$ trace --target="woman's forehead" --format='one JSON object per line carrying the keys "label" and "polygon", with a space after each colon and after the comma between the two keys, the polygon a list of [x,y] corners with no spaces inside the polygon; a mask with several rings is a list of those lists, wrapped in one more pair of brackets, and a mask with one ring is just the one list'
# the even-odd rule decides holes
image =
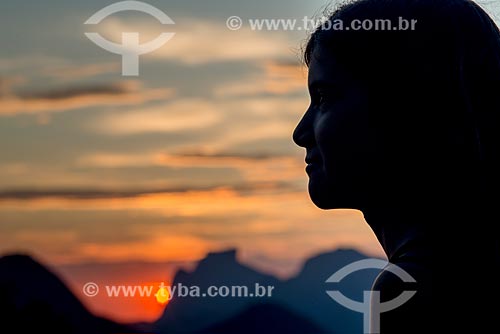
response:
{"label": "woman's forehead", "polygon": [[308,80],[309,86],[324,85],[331,85],[337,83],[338,81],[347,79],[348,75],[347,69],[340,65],[336,60],[331,51],[328,51],[321,47],[317,46],[313,52],[309,66]]}

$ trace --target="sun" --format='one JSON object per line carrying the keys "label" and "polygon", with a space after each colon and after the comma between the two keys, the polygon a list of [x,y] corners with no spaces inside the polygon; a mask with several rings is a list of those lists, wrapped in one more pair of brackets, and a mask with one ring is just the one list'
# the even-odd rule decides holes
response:
{"label": "sun", "polygon": [[158,303],[164,305],[162,304],[166,304],[170,299],[170,293],[168,289],[165,287],[163,286],[162,285],[156,293],[155,296]]}

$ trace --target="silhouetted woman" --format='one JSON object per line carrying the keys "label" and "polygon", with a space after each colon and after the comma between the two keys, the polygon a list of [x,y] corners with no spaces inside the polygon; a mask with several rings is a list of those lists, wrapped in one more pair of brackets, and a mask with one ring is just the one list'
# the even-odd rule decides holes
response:
{"label": "silhouetted woman", "polygon": [[[374,290],[380,290],[382,301],[392,299],[404,290],[417,290],[416,296],[398,309],[381,314],[381,333],[449,333],[473,325],[476,333],[499,332],[500,324],[500,280],[496,272],[499,268],[498,217],[495,212],[498,205],[500,145],[500,32],[490,17],[474,2],[463,0],[366,0],[344,5],[330,16],[331,29],[326,25],[313,32],[305,50],[305,61],[309,68],[309,86],[311,104],[294,133],[294,141],[307,150],[306,160],[310,197],[322,209],[349,208],[359,209],[379,240],[390,262],[403,268],[418,281],[416,286],[407,285],[389,273],[382,273],[374,284]],[[391,21],[392,29],[340,29],[339,22],[345,27],[357,27],[367,19],[365,28],[382,19]]]}

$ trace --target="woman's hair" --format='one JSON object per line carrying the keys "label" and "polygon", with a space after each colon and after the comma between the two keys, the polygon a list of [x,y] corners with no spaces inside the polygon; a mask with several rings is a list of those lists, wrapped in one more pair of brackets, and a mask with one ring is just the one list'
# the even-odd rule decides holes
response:
{"label": "woman's hair", "polygon": [[[373,110],[369,114],[371,126],[384,130],[378,133],[389,157],[393,155],[418,161],[433,159],[466,163],[470,161],[491,163],[500,160],[500,99],[497,95],[500,91],[500,33],[492,19],[474,2],[466,0],[360,0],[343,5],[331,14],[327,22],[314,31],[307,43],[304,54],[305,63],[309,66],[314,57],[320,55],[320,61],[327,61],[331,57],[367,86]],[[358,24],[368,19],[374,27],[376,22],[391,21],[391,29],[381,30],[353,30],[351,24],[355,19]],[[338,29],[340,21],[344,29]],[[412,19],[415,29],[411,30]]]}

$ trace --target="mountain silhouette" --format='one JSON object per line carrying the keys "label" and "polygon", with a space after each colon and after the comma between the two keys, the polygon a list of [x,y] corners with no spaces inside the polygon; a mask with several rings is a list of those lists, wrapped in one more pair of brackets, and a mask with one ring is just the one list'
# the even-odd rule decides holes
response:
{"label": "mountain silhouette", "polygon": [[94,315],[87,310],[84,306],[70,291],[58,277],[27,255],[11,255],[0,258],[0,332],[5,333],[7,328],[12,333],[43,333],[41,332],[72,334],[106,334],[131,332],[127,327]]}
{"label": "mountain silhouette", "polygon": [[281,306],[274,304],[267,303],[254,305],[237,315],[221,323],[206,329],[203,333],[210,334],[267,334],[285,333],[288,334],[316,334],[325,333],[325,331],[314,324],[309,320]]}
{"label": "mountain silhouette", "polygon": [[[176,298],[174,297],[167,306],[163,315],[154,325],[154,330],[161,333],[187,333],[196,332],[222,321],[243,311],[253,303],[252,298],[212,297],[208,298],[188,297]],[[178,271],[174,278],[172,288],[180,284],[191,287],[196,286],[200,287],[200,291],[206,291],[211,286],[245,286],[252,287],[257,283],[263,286],[276,286],[281,282],[273,276],[261,273],[239,263],[236,257],[237,251],[233,249],[217,253],[210,253],[202,260],[198,264],[193,272],[189,273],[182,270]]]}
{"label": "mountain silhouette", "polygon": [[184,333],[221,334],[227,333],[258,334],[302,333],[306,334],[325,333],[362,333],[362,315],[340,306],[326,294],[327,290],[337,289],[350,298],[361,301],[363,290],[369,290],[377,272],[364,270],[350,275],[345,281],[333,286],[325,281],[335,272],[346,265],[368,257],[354,250],[339,250],[318,255],[306,261],[300,272],[289,280],[283,281],[240,263],[237,258],[237,251],[233,249],[224,252],[210,253],[190,272],[179,270],[174,277],[172,289],[180,284],[188,288],[197,286],[202,294],[211,286],[245,286],[251,294],[258,283],[261,287],[273,287],[272,295],[267,296],[227,297],[179,296],[179,291],[174,292],[174,297],[167,306],[163,314],[156,322],[131,325],[123,325],[92,314],[83,305],[57,276],[27,255],[13,255],[0,257],[0,333],[10,327],[10,332],[27,333],[37,333],[44,332],[72,334],[153,333],[159,334]]}
{"label": "mountain silhouette", "polygon": [[368,257],[352,249],[340,249],[331,252],[320,254],[306,261],[300,273],[277,288],[273,299],[279,304],[287,306],[292,310],[310,319],[329,332],[336,333],[363,333],[363,315],[345,308],[333,300],[327,295],[326,291],[337,289],[350,298],[359,301],[363,301],[363,291],[370,290],[373,282],[379,271],[375,270],[364,270],[351,274],[342,282],[338,284],[325,283],[330,276],[343,267],[354,262]]}
{"label": "mountain silhouette", "polygon": [[[236,320],[247,320],[271,304],[274,310],[278,310],[279,318],[291,323],[305,319],[319,332],[338,333],[363,333],[363,321],[362,314],[344,308],[329,297],[325,291],[336,289],[352,299],[363,301],[363,290],[369,290],[378,272],[377,270],[365,270],[349,275],[345,282],[334,285],[325,282],[332,274],[344,266],[368,257],[356,251],[348,249],[340,249],[335,251],[318,255],[306,261],[301,271],[294,277],[286,281],[281,281],[271,276],[260,273],[238,262],[235,249],[219,253],[211,253],[199,263],[193,272],[179,271],[175,277],[173,286],[179,283],[188,286],[199,286],[203,292],[210,286],[247,286],[251,292],[256,283],[262,286],[274,286],[272,296],[263,298],[189,298],[175,298],[168,304],[162,317],[154,324],[153,329],[160,333],[203,333],[207,330],[234,328]],[[252,333],[260,333],[263,328],[260,328]],[[246,326],[244,330],[249,331],[252,326]],[[278,330],[274,333],[287,333]]]}

